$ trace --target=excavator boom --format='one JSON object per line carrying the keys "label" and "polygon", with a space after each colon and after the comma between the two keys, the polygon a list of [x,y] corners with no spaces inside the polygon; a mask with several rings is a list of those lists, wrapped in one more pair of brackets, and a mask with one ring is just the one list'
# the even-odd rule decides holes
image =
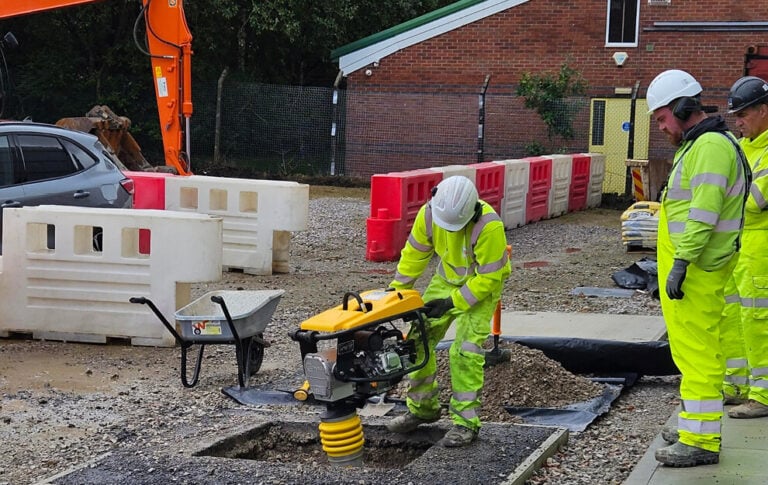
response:
{"label": "excavator boom", "polygon": [[[183,0],[136,0],[141,2],[146,31],[148,52],[150,58],[166,166],[172,167],[181,175],[191,175],[189,151],[190,141],[190,120],[193,110],[191,95],[191,76],[192,36],[187,25],[183,7]],[[0,19],[89,3],[97,3],[109,0],[0,0]]]}

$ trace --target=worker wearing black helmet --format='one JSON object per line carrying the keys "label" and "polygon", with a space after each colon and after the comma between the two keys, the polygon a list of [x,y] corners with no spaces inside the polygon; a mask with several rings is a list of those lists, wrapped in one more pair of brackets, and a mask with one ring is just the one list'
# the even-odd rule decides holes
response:
{"label": "worker wearing black helmet", "polygon": [[[765,253],[765,245],[768,235],[768,82],[758,77],[746,76],[735,82],[730,91],[728,102],[729,113],[735,114],[735,124],[742,136],[739,142],[752,168],[753,178],[746,204],[741,253],[733,274],[739,296],[741,324],[743,335],[743,351],[746,355],[746,366],[749,375],[747,401],[730,409],[727,414],[732,418],[756,418],[768,416],[768,258]],[[725,358],[733,363],[739,355],[730,355],[726,352]]]}

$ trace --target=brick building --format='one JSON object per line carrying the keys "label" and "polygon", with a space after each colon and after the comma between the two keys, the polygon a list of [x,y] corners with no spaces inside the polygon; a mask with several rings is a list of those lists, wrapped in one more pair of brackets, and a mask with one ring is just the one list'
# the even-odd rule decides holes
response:
{"label": "brick building", "polygon": [[[515,92],[521,73],[556,72],[563,63],[579,71],[589,87],[582,113],[574,116],[576,139],[555,141],[560,151],[602,151],[623,165],[629,132],[633,132],[634,158],[667,160],[673,152],[667,141],[650,123],[644,96],[648,84],[659,72],[671,68],[687,70],[703,84],[703,104],[718,106],[723,114],[729,88],[735,80],[746,73],[768,76],[768,3],[764,0],[722,0],[716,3],[693,0],[463,0],[332,51],[346,82],[345,115],[345,166],[348,174],[365,176],[383,172],[520,157],[523,146],[547,130],[533,111],[525,109]],[[634,123],[628,124],[633,95],[636,99]]]}

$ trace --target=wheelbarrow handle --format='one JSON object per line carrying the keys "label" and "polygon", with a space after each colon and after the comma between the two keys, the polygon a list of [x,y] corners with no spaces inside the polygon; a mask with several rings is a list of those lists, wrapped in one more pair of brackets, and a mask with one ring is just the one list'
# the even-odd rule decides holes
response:
{"label": "wheelbarrow handle", "polygon": [[161,322],[174,337],[177,343],[182,346],[186,345],[184,341],[178,333],[174,327],[164,316],[156,306],[150,299],[143,297],[131,297],[129,300],[130,303],[142,304],[146,304],[158,318]]}
{"label": "wheelbarrow handle", "polygon": [[248,349],[244,348],[243,343],[238,333],[227,306],[223,298],[218,295],[211,296],[211,301],[221,306],[221,308],[234,339],[236,351],[238,370],[238,382],[241,388],[245,388],[246,386],[247,376],[245,376],[245,361],[248,357]]}

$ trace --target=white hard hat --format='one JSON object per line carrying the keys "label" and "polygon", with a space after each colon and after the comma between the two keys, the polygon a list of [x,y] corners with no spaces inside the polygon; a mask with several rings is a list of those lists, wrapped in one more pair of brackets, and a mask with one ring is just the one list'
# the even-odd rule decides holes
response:
{"label": "white hard hat", "polygon": [[475,207],[478,201],[478,193],[472,181],[463,176],[452,176],[442,181],[437,185],[436,190],[431,202],[433,220],[440,227],[449,231],[456,231],[464,227],[472,218],[475,212]]}
{"label": "white hard hat", "polygon": [[681,70],[668,70],[659,74],[650,84],[648,88],[646,97],[649,110],[648,113],[652,114],[655,110],[668,105],[675,100],[682,97],[693,97],[699,95],[702,91],[702,87],[691,74]]}

